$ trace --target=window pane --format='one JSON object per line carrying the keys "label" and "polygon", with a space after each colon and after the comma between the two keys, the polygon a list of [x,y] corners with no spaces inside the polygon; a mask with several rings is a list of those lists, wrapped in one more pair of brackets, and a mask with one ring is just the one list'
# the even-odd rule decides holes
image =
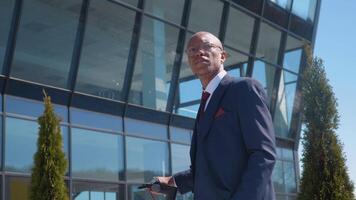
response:
{"label": "window pane", "polygon": [[291,149],[282,148],[283,155],[282,159],[285,160],[294,162],[293,161],[294,159],[293,150]]}
{"label": "window pane", "polygon": [[292,13],[293,13],[305,20],[312,22],[314,21],[314,18],[316,6],[317,0],[300,0],[296,1],[293,1]]}
{"label": "window pane", "polygon": [[293,0],[268,0],[279,6],[283,8],[284,9],[289,10],[291,6],[291,1]]}
{"label": "window pane", "polygon": [[278,96],[275,113],[274,118],[274,124],[275,130],[277,135],[284,137],[292,137],[289,133],[289,129],[291,124],[293,108],[294,104],[294,99],[295,95],[296,87],[297,76],[288,72],[284,71],[281,75],[281,77],[278,92]]}
{"label": "window pane", "polygon": [[238,69],[239,72],[238,73],[239,75],[237,76],[237,72],[235,75],[231,75],[234,77],[246,76],[247,64],[248,60],[248,56],[245,55],[231,49],[227,48],[225,48],[225,49],[229,55],[227,59],[224,64],[226,70],[228,71],[234,69]]}
{"label": "window pane", "polygon": [[[194,31],[195,32],[202,31],[206,31],[218,36],[220,27],[220,23],[223,6],[223,2],[216,0],[192,0],[191,8],[190,12],[189,21],[189,26],[188,24],[189,29]],[[213,7],[214,11],[212,13],[212,9]]]}
{"label": "window pane", "polygon": [[[5,105],[7,114],[8,113],[12,113],[29,116],[36,117],[36,118],[42,115],[44,111],[44,103],[40,101],[38,101],[12,96],[5,96],[6,100],[6,105]],[[54,107],[54,111],[57,116],[61,119],[61,122],[68,122],[68,118],[67,107],[62,105],[52,104]]]}
{"label": "window pane", "polygon": [[291,36],[288,36],[287,41],[286,48],[284,56],[284,60],[283,67],[290,70],[295,72],[298,73],[299,71],[300,64],[301,60],[303,45],[302,41],[299,40]]}
{"label": "window pane", "polygon": [[122,119],[121,117],[105,114],[88,111],[74,108],[70,108],[71,118],[71,123],[73,124],[77,124],[92,127],[103,129],[106,129],[117,132],[122,132]]}
{"label": "window pane", "polygon": [[103,179],[107,180],[116,181],[123,178],[123,145],[122,136],[118,135],[102,133],[100,132],[81,129],[76,128],[72,128],[72,169],[73,177]]}
{"label": "window pane", "polygon": [[93,183],[83,182],[73,181],[73,191],[72,196],[73,200],[124,200],[124,187],[121,185],[113,184],[97,183]]}
{"label": "window pane", "polygon": [[137,54],[134,74],[131,87],[129,101],[132,103],[159,110],[165,111],[166,107],[169,89],[168,84],[170,83],[172,70],[176,54],[176,49],[178,34],[179,30],[165,23],[146,17],[143,19],[142,30],[143,34],[141,35],[139,47]]}
{"label": "window pane", "polygon": [[273,171],[272,178],[274,186],[275,192],[285,193],[284,192],[284,175],[282,161],[278,160],[277,160]]}
{"label": "window pane", "polygon": [[289,193],[293,193],[297,192],[296,189],[296,181],[295,176],[294,163],[290,162],[284,162],[284,176],[286,188],[286,190],[285,192]]}
{"label": "window pane", "polygon": [[190,156],[189,154],[190,146],[177,144],[171,144],[172,158],[172,174],[183,171],[188,170],[191,163],[190,162]]}
{"label": "window pane", "polygon": [[127,180],[135,182],[142,182],[142,183],[150,181],[155,176],[166,176],[170,174],[169,169],[169,161],[168,144],[165,142],[155,141],[137,138],[131,137],[126,137],[126,141],[127,175]]}
{"label": "window pane", "polygon": [[170,129],[170,134],[171,138],[169,138],[173,141],[181,142],[189,144],[191,143],[192,130],[185,129],[171,126]]}
{"label": "window pane", "polygon": [[247,53],[249,53],[250,49],[250,46],[253,33],[254,23],[255,19],[242,12],[238,10],[231,7],[229,13],[229,15],[227,27],[225,38],[225,44]]}
{"label": "window pane", "polygon": [[269,102],[271,99],[271,98],[273,87],[276,69],[274,66],[268,64],[258,60],[257,59],[254,63],[254,65],[252,77],[258,80],[262,85],[265,88]]}
{"label": "window pane", "polygon": [[166,200],[166,198],[161,194],[156,194],[152,196],[148,191],[144,189],[140,189],[138,188],[140,185],[133,184],[131,185],[132,184],[128,185],[128,199],[131,200]]}
{"label": "window pane", "polygon": [[[30,172],[31,168],[33,165],[33,156],[37,149],[38,128],[39,126],[37,122],[8,117],[6,119],[6,126],[5,135],[6,133],[5,142],[5,170],[9,171]],[[68,153],[67,144],[68,133],[65,127],[61,127],[62,131],[62,135],[64,151],[67,157]]]}
{"label": "window pane", "polygon": [[134,23],[135,13],[132,11],[109,1],[97,0],[90,1],[90,5],[87,22],[78,74],[76,86],[75,90],[93,95],[111,99],[121,100],[121,95],[127,62],[128,55],[130,50],[130,45]]}
{"label": "window pane", "polygon": [[127,134],[140,136],[149,137],[160,139],[167,139],[167,126],[160,124],[143,121],[129,118],[125,118],[125,131]]}
{"label": "window pane", "polygon": [[[162,18],[173,22],[179,24],[181,23],[181,19],[183,12],[184,1],[170,0],[163,0],[165,1],[159,0],[146,0],[145,5],[145,10],[150,13],[160,18]],[[172,9],[174,9],[174,12],[172,12]]]}
{"label": "window pane", "polygon": [[28,178],[12,177],[8,177],[6,178],[5,189],[5,199],[8,200],[29,200],[30,198],[30,179]]}
{"label": "window pane", "polygon": [[265,23],[261,23],[260,31],[259,36],[257,49],[256,54],[256,56],[265,60],[271,63],[277,63],[279,49],[280,45],[281,37],[281,31],[278,30]]}
{"label": "window pane", "polygon": [[4,57],[5,55],[7,42],[10,29],[11,22],[13,9],[15,1],[11,0],[1,0],[0,3],[0,49],[0,69],[2,72],[2,66],[4,61]]}
{"label": "window pane", "polygon": [[81,0],[42,1],[40,0],[25,0],[23,4],[14,57],[13,64],[11,71],[12,76],[35,82],[47,84],[54,86],[66,88],[69,70],[71,62],[72,54],[76,33],[81,2]]}

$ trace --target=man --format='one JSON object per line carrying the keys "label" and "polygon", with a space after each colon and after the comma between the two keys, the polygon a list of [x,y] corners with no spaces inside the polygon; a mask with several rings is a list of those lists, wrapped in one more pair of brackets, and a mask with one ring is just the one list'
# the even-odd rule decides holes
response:
{"label": "man", "polygon": [[263,88],[256,80],[249,78],[234,79],[228,75],[222,66],[228,55],[223,49],[221,42],[213,35],[207,32],[198,32],[191,37],[186,50],[188,61],[192,71],[201,81],[203,93],[194,131],[190,150],[191,166],[189,170],[175,174],[171,177],[156,177],[160,182],[170,185],[176,185],[179,192],[183,194],[193,190],[195,200],[275,200],[271,177],[276,157],[275,148],[275,137],[271,117],[267,106],[268,102]]}

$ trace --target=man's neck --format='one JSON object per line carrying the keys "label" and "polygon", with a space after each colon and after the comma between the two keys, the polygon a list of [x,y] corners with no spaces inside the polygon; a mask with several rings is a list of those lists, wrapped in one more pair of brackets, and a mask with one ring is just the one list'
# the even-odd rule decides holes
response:
{"label": "man's neck", "polygon": [[211,80],[218,74],[225,69],[220,69],[220,70],[214,73],[210,74],[209,75],[209,76],[202,78],[200,78],[200,79],[202,86],[203,90],[205,90]]}

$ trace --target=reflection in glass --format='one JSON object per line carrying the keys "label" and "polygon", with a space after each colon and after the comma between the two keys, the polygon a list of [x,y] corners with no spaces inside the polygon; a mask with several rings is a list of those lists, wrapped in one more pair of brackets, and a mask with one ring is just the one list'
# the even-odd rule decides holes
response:
{"label": "reflection in glass", "polygon": [[[184,1],[168,0],[163,1],[161,0],[146,0],[145,4],[145,8],[146,12],[152,13],[154,15],[160,18],[167,19],[165,20],[171,21],[177,24],[180,24],[183,11]],[[172,8],[174,8],[174,12],[172,12]]]}
{"label": "reflection in glass", "polygon": [[158,194],[153,196],[155,197],[153,199],[151,195],[147,190],[142,189],[138,189],[139,185],[135,185],[131,184],[133,185],[128,185],[128,199],[131,200],[152,200],[150,199],[159,200],[166,200],[166,198],[162,195]]}
{"label": "reflection in glass", "polygon": [[[44,106],[43,102],[39,101],[36,101],[28,99],[12,96],[7,95],[6,97],[5,95],[6,101],[6,106],[5,104],[7,114],[8,113],[12,113],[29,116],[36,117],[36,118],[42,115],[44,110]],[[67,107],[62,105],[52,104],[54,107],[54,111],[56,114],[61,120],[61,122],[68,122],[68,118]]]}
{"label": "reflection in glass", "polygon": [[189,154],[190,146],[177,144],[171,144],[172,158],[172,173],[174,174],[178,172],[184,171],[189,169],[190,163],[190,158]]}
{"label": "reflection in glass", "polygon": [[258,44],[256,54],[256,56],[265,60],[271,63],[277,63],[279,49],[280,45],[281,37],[281,31],[280,31],[265,23],[261,23],[260,31],[258,40]]}
{"label": "reflection in glass", "polygon": [[90,5],[84,38],[81,57],[78,74],[76,86],[75,90],[78,91],[110,99],[121,100],[121,93],[123,85],[124,77],[127,65],[127,60],[130,49],[131,36],[134,24],[135,12],[129,10],[109,1],[95,0],[90,1]]}
{"label": "reflection in glass", "polygon": [[160,139],[167,139],[167,127],[164,125],[156,123],[153,123],[145,121],[128,118],[125,118],[125,132],[130,135],[136,135],[140,136],[149,137]]}
{"label": "reflection in glass", "polygon": [[2,72],[2,67],[4,60],[4,54],[5,56],[7,42],[10,29],[10,25],[12,17],[12,13],[15,1],[11,0],[1,0],[0,3],[0,49],[0,69]]}
{"label": "reflection in glass", "polygon": [[66,88],[72,55],[72,51],[74,44],[82,0],[76,0],[46,1],[36,0],[27,0],[23,1],[20,24],[19,27],[11,72],[12,76],[23,79],[59,87]]}
{"label": "reflection in glass", "polygon": [[126,156],[127,160],[126,164],[127,172],[127,180],[135,182],[142,182],[142,183],[150,181],[155,176],[166,176],[170,174],[169,169],[169,159],[168,144],[165,142],[156,141],[137,138],[131,137],[126,137]]}
{"label": "reflection in glass", "polygon": [[191,143],[192,130],[185,129],[176,127],[170,126],[170,139],[173,141],[181,142],[189,144]]}
{"label": "reflection in glass", "polygon": [[227,27],[226,32],[225,39],[224,43],[239,50],[244,52],[249,53],[251,41],[253,33],[254,24],[255,20],[251,17],[244,13],[236,9],[232,8],[230,8]]}
{"label": "reflection in glass", "polygon": [[179,29],[176,28],[157,20],[146,17],[144,17],[142,27],[142,32],[146,34],[141,35],[139,47],[137,54],[134,73],[129,98],[129,102],[158,110],[165,111],[167,102],[169,89],[168,84],[170,83],[172,70],[176,54],[176,48]]}
{"label": "reflection in glass", "polygon": [[293,13],[305,20],[311,22],[315,21],[314,20],[315,11],[316,7],[317,0],[296,0],[298,1],[293,1],[292,12]]}
{"label": "reflection in glass", "polygon": [[[223,6],[223,4],[221,1],[213,0],[192,0],[192,3],[190,11],[189,22],[188,28],[196,32],[199,31],[203,31],[203,30],[211,33],[217,36],[219,33],[220,23]],[[211,11],[212,7],[214,10],[214,12]]]}
{"label": "reflection in glass", "polygon": [[[246,76],[247,64],[248,60],[248,56],[245,55],[231,49],[227,48],[225,48],[229,56],[228,57],[224,64],[225,68],[225,70],[227,70],[229,74],[230,75],[237,78],[239,77]],[[236,69],[236,73],[230,71],[234,69]]]}
{"label": "reflection in glass", "polygon": [[30,195],[30,179],[28,178],[12,177],[8,177],[6,178],[5,187],[5,199],[8,200],[25,200],[29,199]]}
{"label": "reflection in glass", "polygon": [[258,60],[257,59],[254,63],[254,65],[252,77],[258,80],[262,85],[265,89],[267,94],[268,100],[270,103],[272,93],[275,75],[276,69],[274,66],[268,64]]}
{"label": "reflection in glass", "polygon": [[291,6],[292,0],[268,0],[279,6],[283,8],[284,9],[289,10]]}
{"label": "reflection in glass", "polygon": [[70,108],[71,119],[71,123],[74,124],[84,125],[86,126],[98,128],[111,130],[117,132],[122,132],[122,118],[118,116],[114,116],[112,115],[93,112],[74,108]]}
{"label": "reflection in glass", "polygon": [[[30,172],[31,168],[33,164],[33,156],[37,149],[36,145],[38,136],[38,130],[39,124],[35,121],[31,121],[19,119],[15,118],[7,117],[5,122],[6,126],[5,135],[6,133],[5,142],[5,170],[10,171],[26,172]],[[61,127],[64,151],[68,159],[68,133],[66,127]]]}
{"label": "reflection in glass", "polygon": [[85,130],[84,129],[72,128],[72,171],[73,177],[103,179],[107,180],[116,181],[123,178],[123,145],[122,136],[113,134],[108,134],[95,131]]}
{"label": "reflection in glass", "polygon": [[287,41],[284,57],[283,67],[290,70],[295,72],[298,73],[299,71],[300,64],[301,60],[303,45],[302,41],[299,40],[291,36],[288,36]]}
{"label": "reflection in glass", "polygon": [[120,185],[115,184],[95,183],[83,182],[73,181],[73,186],[72,199],[75,200],[124,200],[124,187]]}
{"label": "reflection in glass", "polygon": [[288,193],[295,193],[297,192],[296,183],[295,171],[294,164],[293,162],[284,162],[284,171],[285,187],[286,187],[285,192]]}
{"label": "reflection in glass", "polygon": [[297,76],[288,72],[284,71],[283,71],[281,75],[280,80],[278,92],[278,97],[276,105],[276,108],[274,116],[274,125],[276,134],[283,137],[292,137],[289,133],[289,129],[291,124],[293,108],[294,104],[294,99],[295,95],[296,87]]}
{"label": "reflection in glass", "polygon": [[277,160],[273,171],[272,178],[274,186],[275,192],[279,192],[283,193],[284,191],[284,177],[283,166],[282,161],[278,160]]}

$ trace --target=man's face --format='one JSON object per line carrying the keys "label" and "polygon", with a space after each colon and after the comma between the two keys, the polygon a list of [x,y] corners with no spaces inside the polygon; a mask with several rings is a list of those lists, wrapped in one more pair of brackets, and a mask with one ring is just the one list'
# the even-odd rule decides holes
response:
{"label": "man's face", "polygon": [[211,78],[217,74],[223,66],[223,64],[226,58],[226,54],[223,50],[221,43],[216,37],[208,33],[202,32],[204,33],[198,33],[193,36],[190,40],[187,47],[186,51],[188,58],[188,62],[191,68],[192,72],[200,78]]}

